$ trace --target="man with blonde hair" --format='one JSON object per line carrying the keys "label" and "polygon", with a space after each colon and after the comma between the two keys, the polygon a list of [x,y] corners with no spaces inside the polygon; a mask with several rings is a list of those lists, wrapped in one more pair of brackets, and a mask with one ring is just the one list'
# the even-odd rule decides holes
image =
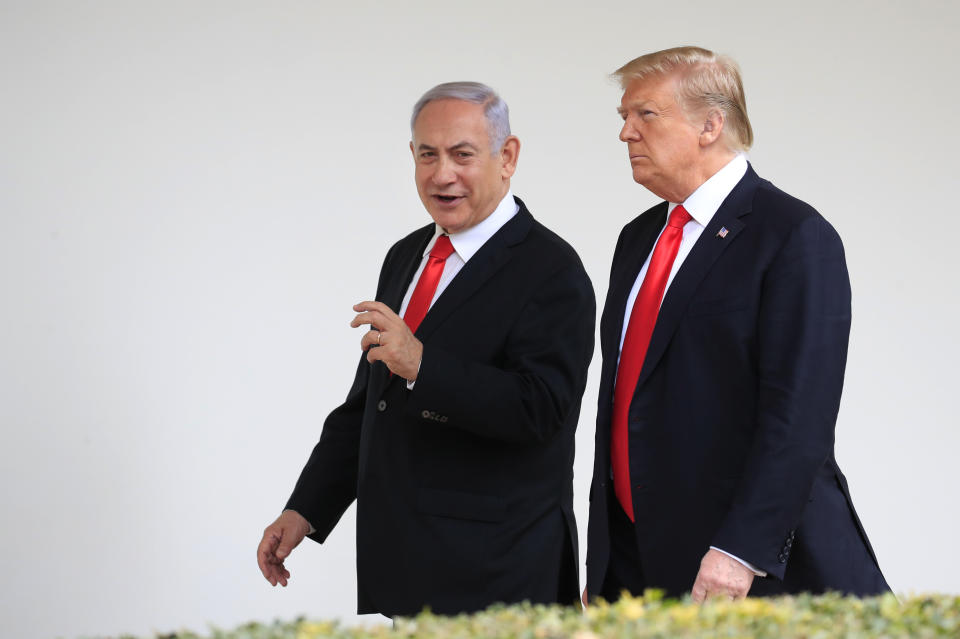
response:
{"label": "man with blonde hair", "polygon": [[850,323],[850,287],[841,240],[829,223],[810,206],[780,191],[753,171],[744,154],[753,141],[739,69],[731,59],[697,47],[679,47],[641,56],[614,72],[624,90],[619,111],[624,121],[619,137],[626,144],[634,180],[665,201],[625,225],[617,242],[601,326],[602,365],[588,541],[587,576],[589,594],[615,600],[624,589],[639,595],[645,588],[661,588],[674,597],[690,591],[694,599],[831,590],[868,596],[888,589],[834,456],[834,432],[842,388]]}

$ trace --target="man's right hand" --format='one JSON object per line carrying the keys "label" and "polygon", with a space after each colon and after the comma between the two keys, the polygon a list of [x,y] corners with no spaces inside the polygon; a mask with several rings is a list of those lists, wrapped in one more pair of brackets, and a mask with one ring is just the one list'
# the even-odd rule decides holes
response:
{"label": "man's right hand", "polygon": [[279,584],[285,587],[291,574],[285,569],[283,561],[310,531],[311,526],[307,520],[295,511],[286,510],[275,521],[266,528],[257,551],[257,561],[263,576],[274,586]]}

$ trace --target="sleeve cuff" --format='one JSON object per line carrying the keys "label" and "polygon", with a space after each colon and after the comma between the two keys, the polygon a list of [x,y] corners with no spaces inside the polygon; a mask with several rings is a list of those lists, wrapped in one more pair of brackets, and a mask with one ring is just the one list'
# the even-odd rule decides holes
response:
{"label": "sleeve cuff", "polygon": [[[308,521],[307,522],[310,527],[310,529],[307,535],[311,535],[315,533],[316,531],[315,527]],[[292,512],[298,512],[291,509],[285,509],[283,512],[291,511]],[[300,514],[299,512],[296,514]]]}
{"label": "sleeve cuff", "polygon": [[[416,382],[416,379],[412,380],[414,381],[407,380],[406,385],[408,389],[409,390],[413,390],[414,387]],[[422,364],[422,357],[420,361],[418,364],[417,377],[419,377],[419,374],[420,368]]]}
{"label": "sleeve cuff", "polygon": [[755,576],[762,577],[767,577],[767,572],[759,569],[750,563],[732,554],[714,546],[710,546],[710,549],[715,550],[733,559],[753,572]]}

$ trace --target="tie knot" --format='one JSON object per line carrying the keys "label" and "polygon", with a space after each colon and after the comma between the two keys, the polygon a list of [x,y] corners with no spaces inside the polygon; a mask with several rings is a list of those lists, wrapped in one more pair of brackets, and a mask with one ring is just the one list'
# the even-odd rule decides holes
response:
{"label": "tie knot", "polygon": [[446,260],[454,251],[451,241],[447,235],[440,235],[437,239],[433,247],[430,252],[430,257],[442,260]]}
{"label": "tie knot", "polygon": [[692,217],[682,205],[678,205],[672,211],[669,218],[668,225],[674,227],[682,229],[686,223],[690,221]]}

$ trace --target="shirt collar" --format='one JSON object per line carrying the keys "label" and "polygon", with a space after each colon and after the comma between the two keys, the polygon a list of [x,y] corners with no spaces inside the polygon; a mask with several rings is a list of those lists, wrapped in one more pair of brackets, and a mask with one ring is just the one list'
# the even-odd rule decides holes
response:
{"label": "shirt collar", "polygon": [[[466,262],[505,224],[520,210],[510,189],[493,212],[478,224],[461,232],[449,235],[451,242],[455,251],[462,260]],[[424,252],[424,256],[428,255],[436,240],[444,231],[439,225],[435,225],[434,235]]]}
{"label": "shirt collar", "polygon": [[[700,186],[683,202],[683,206],[695,221],[702,226],[706,227],[723,202],[747,171],[748,165],[745,153],[737,153],[735,157]],[[668,216],[678,204],[670,202],[668,208]]]}

